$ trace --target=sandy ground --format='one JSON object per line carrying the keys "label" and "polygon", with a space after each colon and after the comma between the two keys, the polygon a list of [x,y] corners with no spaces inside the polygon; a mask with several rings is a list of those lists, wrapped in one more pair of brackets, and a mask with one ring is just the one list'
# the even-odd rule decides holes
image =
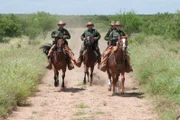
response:
{"label": "sandy ground", "polygon": [[[153,112],[153,108],[150,101],[146,99],[144,94],[139,91],[139,86],[135,82],[133,78],[132,74],[127,74],[125,83],[126,91],[125,95],[120,95],[112,96],[112,92],[109,92],[107,82],[108,84],[107,74],[100,71],[96,69],[94,75],[93,87],[87,86],[82,85],[83,77],[83,68],[76,68],[71,71],[67,71],[65,81],[66,90],[60,93],[60,87],[55,88],[53,85],[53,71],[48,71],[42,80],[41,84],[39,86],[39,91],[32,97],[28,99],[30,106],[24,107],[18,107],[17,110],[12,113],[6,120],[157,120],[157,115]],[[81,41],[79,38],[84,29],[70,29],[72,36],[71,42],[69,42],[70,46],[75,54],[77,59],[81,43]],[[106,42],[102,39],[100,41],[100,46],[101,50],[104,50],[106,46]],[[102,38],[105,36],[102,34]]]}

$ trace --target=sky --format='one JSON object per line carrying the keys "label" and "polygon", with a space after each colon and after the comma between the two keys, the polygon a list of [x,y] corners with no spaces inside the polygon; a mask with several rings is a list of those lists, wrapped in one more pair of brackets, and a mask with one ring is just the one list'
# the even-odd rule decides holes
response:
{"label": "sky", "polygon": [[120,11],[125,12],[131,11],[132,10],[136,12],[138,14],[155,14],[159,12],[161,13],[165,12],[174,13],[178,10],[180,10],[180,0],[0,0],[0,13],[34,13],[40,11],[48,12],[52,14],[67,15],[92,15],[96,14],[107,15],[119,13]]}

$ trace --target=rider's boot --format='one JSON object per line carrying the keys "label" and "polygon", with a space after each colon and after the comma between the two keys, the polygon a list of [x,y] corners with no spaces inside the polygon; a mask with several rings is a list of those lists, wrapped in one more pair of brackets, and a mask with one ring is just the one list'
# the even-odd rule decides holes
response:
{"label": "rider's boot", "polygon": [[130,58],[127,52],[125,54],[125,64],[126,62],[125,67],[126,65],[125,72],[129,73],[134,71],[133,70],[130,62]]}
{"label": "rider's boot", "polygon": [[71,60],[72,59],[68,58],[68,69],[70,70],[74,69],[74,65]]}
{"label": "rider's boot", "polygon": [[101,59],[101,54],[99,50],[96,51],[98,55],[97,60],[98,58],[97,62],[98,60],[98,69],[100,69]]}
{"label": "rider's boot", "polygon": [[48,65],[45,67],[50,70],[52,69],[52,60],[51,56],[48,56]]}
{"label": "rider's boot", "polygon": [[81,67],[81,66],[83,59],[83,51],[80,51],[80,54],[76,62],[77,67]]}

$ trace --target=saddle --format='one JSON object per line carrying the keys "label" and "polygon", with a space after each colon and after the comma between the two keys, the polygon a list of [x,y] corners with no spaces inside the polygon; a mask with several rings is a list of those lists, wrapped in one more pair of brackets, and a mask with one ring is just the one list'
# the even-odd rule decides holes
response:
{"label": "saddle", "polygon": [[[83,56],[87,53],[87,48],[85,51],[84,49]],[[98,56],[98,55],[96,51],[94,50],[93,51],[95,54],[97,58]]]}
{"label": "saddle", "polygon": [[54,51],[56,51],[60,53],[62,52],[66,55],[68,53],[66,53],[64,45],[63,45],[62,49],[58,49],[56,45]]}
{"label": "saddle", "polygon": [[117,40],[112,40],[111,42],[110,40],[108,45],[116,46],[116,44]]}

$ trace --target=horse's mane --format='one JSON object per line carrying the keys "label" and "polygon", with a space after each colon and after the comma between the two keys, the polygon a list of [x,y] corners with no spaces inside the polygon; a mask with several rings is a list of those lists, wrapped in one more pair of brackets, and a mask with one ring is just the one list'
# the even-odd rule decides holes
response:
{"label": "horse's mane", "polygon": [[39,48],[42,49],[44,54],[47,56],[49,51],[52,46],[52,44],[51,44],[47,43],[49,44],[43,45]]}

